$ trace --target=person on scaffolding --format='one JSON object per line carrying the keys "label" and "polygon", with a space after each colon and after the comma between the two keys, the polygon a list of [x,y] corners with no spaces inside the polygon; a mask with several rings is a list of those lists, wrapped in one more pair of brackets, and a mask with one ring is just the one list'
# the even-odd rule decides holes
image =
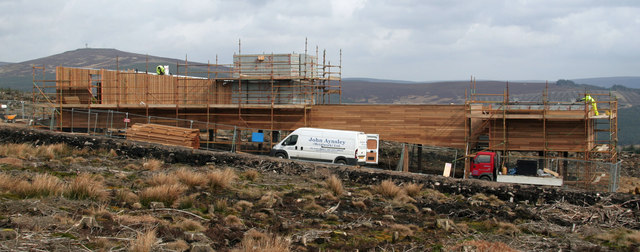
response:
{"label": "person on scaffolding", "polygon": [[585,94],[585,97],[583,98],[578,99],[577,101],[580,102],[584,101],[586,103],[584,104],[590,103],[594,111],[595,116],[598,116],[599,114],[597,107],[597,104],[595,99],[588,94]]}
{"label": "person on scaffolding", "polygon": [[158,75],[165,75],[165,70],[163,66],[159,65],[158,65],[156,69]]}

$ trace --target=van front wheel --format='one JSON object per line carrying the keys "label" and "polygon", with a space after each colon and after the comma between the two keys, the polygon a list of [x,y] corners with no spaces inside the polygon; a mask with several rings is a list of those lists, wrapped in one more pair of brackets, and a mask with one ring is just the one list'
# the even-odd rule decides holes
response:
{"label": "van front wheel", "polygon": [[342,159],[338,159],[340,160],[336,160],[335,163],[340,165],[344,165],[346,164],[346,160]]}
{"label": "van front wheel", "polygon": [[287,156],[283,153],[277,153],[276,152],[275,157],[282,159],[285,159],[286,157]]}

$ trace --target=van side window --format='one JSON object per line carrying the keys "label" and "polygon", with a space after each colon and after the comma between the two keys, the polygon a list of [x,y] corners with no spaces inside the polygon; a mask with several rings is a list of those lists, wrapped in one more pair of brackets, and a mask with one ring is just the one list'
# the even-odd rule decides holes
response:
{"label": "van side window", "polygon": [[297,135],[293,135],[289,136],[284,142],[283,141],[284,145],[296,145],[298,137]]}
{"label": "van side window", "polygon": [[491,160],[490,155],[478,155],[475,160],[475,163],[489,163]]}

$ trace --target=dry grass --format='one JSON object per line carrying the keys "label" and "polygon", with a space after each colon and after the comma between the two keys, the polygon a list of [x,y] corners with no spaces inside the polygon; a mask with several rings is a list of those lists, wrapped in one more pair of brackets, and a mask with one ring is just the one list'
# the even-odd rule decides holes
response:
{"label": "dry grass", "polygon": [[280,196],[278,196],[275,192],[269,191],[262,196],[258,202],[258,205],[268,208],[272,208],[274,204],[278,203],[277,202],[282,200]]}
{"label": "dry grass", "polygon": [[418,227],[414,225],[393,224],[392,224],[389,228],[391,231],[395,231],[399,233],[400,236],[413,236],[414,234],[414,229],[418,229]]}
{"label": "dry grass", "polygon": [[241,219],[235,215],[229,215],[225,217],[224,220],[227,225],[238,226],[244,225],[243,224],[243,223],[242,219]]}
{"label": "dry grass", "polygon": [[342,183],[342,182],[337,176],[333,175],[332,175],[326,179],[325,182],[325,183],[328,188],[334,195],[339,197],[341,195],[344,193],[344,189]]}
{"label": "dry grass", "polygon": [[603,242],[609,243],[610,246],[617,247],[620,251],[623,248],[629,248],[629,252],[631,247],[640,243],[640,231],[636,230],[631,230],[624,228],[619,228],[621,229],[604,230],[600,233],[597,234],[593,237]]}
{"label": "dry grass", "polygon": [[140,170],[141,168],[140,166],[132,163],[125,165],[124,169],[127,170]]}
{"label": "dry grass", "polygon": [[185,231],[196,232],[201,232],[207,229],[199,222],[193,220],[187,219],[183,219],[174,224],[173,226]]}
{"label": "dry grass", "polygon": [[436,190],[432,189],[426,189],[424,193],[423,194],[427,202],[433,203],[437,203],[441,204],[447,202],[451,200],[451,198],[450,198],[444,194]]}
{"label": "dry grass", "polygon": [[172,206],[173,202],[177,200],[187,188],[183,185],[179,184],[164,184],[145,188],[139,195],[140,200],[143,205],[148,206],[150,202],[163,202],[165,206]]}
{"label": "dry grass", "polygon": [[25,159],[29,157],[33,156],[33,147],[29,144],[24,143],[22,144],[8,144],[0,145],[0,156],[12,157],[16,158]]}
{"label": "dry grass", "polygon": [[515,252],[518,250],[513,249],[504,243],[500,242],[491,242],[483,240],[473,240],[469,241],[465,241],[457,244],[444,250],[449,251],[469,251],[470,248],[472,251],[483,252],[491,252],[495,251],[508,252]]}
{"label": "dry grass", "polygon": [[363,210],[367,209],[367,207],[364,201],[352,201],[352,205],[355,207],[359,208],[359,209]]}
{"label": "dry grass", "polygon": [[208,180],[206,176],[204,174],[197,172],[192,171],[187,168],[183,167],[178,170],[174,173],[177,178],[184,184],[192,188],[198,186],[204,186],[207,184]]}
{"label": "dry grass", "polygon": [[233,169],[228,168],[224,170],[219,170],[207,173],[207,177],[211,188],[215,190],[218,189],[224,189],[228,187],[234,182],[237,177]]}
{"label": "dry grass", "polygon": [[500,206],[504,204],[503,200],[498,199],[496,195],[490,195],[488,196],[484,194],[478,193],[475,194],[469,198],[470,204],[477,204],[475,205],[487,204],[494,207]]}
{"label": "dry grass", "polygon": [[157,242],[156,233],[155,229],[151,230],[149,230],[143,233],[139,233],[136,239],[131,242],[131,245],[129,250],[133,252],[147,252],[152,251],[156,242]]}
{"label": "dry grass", "polygon": [[164,162],[160,160],[154,159],[150,159],[143,163],[143,169],[151,171],[155,171],[161,169],[164,164]]}
{"label": "dry grass", "polygon": [[395,184],[392,180],[386,180],[381,182],[381,184],[373,186],[373,190],[377,193],[387,198],[394,198],[398,196],[402,191],[402,189]]}
{"label": "dry grass", "polygon": [[54,176],[44,173],[46,174],[38,174],[34,177],[32,182],[28,182],[22,180],[17,183],[14,189],[15,193],[22,197],[33,197],[56,196],[61,195],[64,191],[64,185],[60,179]]}
{"label": "dry grass", "polygon": [[0,173],[0,191],[10,190],[10,189],[14,187],[15,186],[13,186],[15,182],[13,177],[9,175],[4,173]]}
{"label": "dry grass", "polygon": [[124,188],[116,191],[115,196],[115,201],[117,202],[126,204],[131,205],[139,201],[139,199],[137,195],[129,190],[129,189]]}
{"label": "dry grass", "polygon": [[247,180],[251,181],[255,181],[259,176],[259,172],[256,170],[252,169],[244,172],[243,175]]}
{"label": "dry grass", "polygon": [[42,158],[53,159],[65,156],[69,156],[72,152],[70,147],[65,144],[61,143],[57,144],[42,146],[37,147],[35,151],[35,156]]}
{"label": "dry grass", "polygon": [[70,183],[65,193],[66,196],[72,199],[89,199],[101,201],[106,199],[107,195],[104,189],[103,178],[99,175],[94,175],[87,173],[81,173]]}
{"label": "dry grass", "polygon": [[20,168],[24,167],[25,161],[24,161],[21,159],[16,158],[12,157],[3,157],[5,158],[0,158],[0,164],[5,164]]}
{"label": "dry grass", "polygon": [[252,208],[253,207],[253,203],[243,200],[239,200],[234,206],[234,207],[237,211],[242,212],[246,211]]}
{"label": "dry grass", "polygon": [[175,177],[175,176],[164,173],[158,173],[156,174],[155,174],[149,179],[147,183],[152,186],[168,185],[179,184],[178,178]]}
{"label": "dry grass", "polygon": [[283,252],[290,251],[290,241],[284,238],[271,234],[266,234],[258,231],[254,229],[250,229],[250,230],[246,232],[242,241],[237,248],[236,248],[231,251],[238,252]]}
{"label": "dry grass", "polygon": [[406,194],[411,197],[414,197],[420,194],[422,190],[423,186],[423,184],[416,184],[411,182],[404,185],[403,188]]}
{"label": "dry grass", "polygon": [[145,225],[145,224],[149,226],[154,225],[154,226],[160,224],[164,225],[168,224],[167,221],[159,219],[153,216],[149,215],[130,215],[125,214],[121,215],[115,215],[114,218],[119,224],[126,225],[137,225],[141,224]]}
{"label": "dry grass", "polygon": [[163,247],[168,250],[173,251],[177,251],[181,252],[183,251],[187,251],[190,247],[188,243],[181,239],[178,239],[178,240],[171,242],[166,243]]}

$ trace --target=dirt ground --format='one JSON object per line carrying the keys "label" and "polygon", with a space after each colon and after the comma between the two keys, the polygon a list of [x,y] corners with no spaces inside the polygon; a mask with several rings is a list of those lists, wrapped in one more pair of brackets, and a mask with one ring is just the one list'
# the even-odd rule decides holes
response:
{"label": "dirt ground", "polygon": [[505,251],[637,251],[640,247],[640,196],[626,193],[604,193],[456,179],[420,174],[406,174],[386,170],[283,160],[240,154],[203,151],[87,136],[0,126],[0,201],[0,251],[267,251]]}

